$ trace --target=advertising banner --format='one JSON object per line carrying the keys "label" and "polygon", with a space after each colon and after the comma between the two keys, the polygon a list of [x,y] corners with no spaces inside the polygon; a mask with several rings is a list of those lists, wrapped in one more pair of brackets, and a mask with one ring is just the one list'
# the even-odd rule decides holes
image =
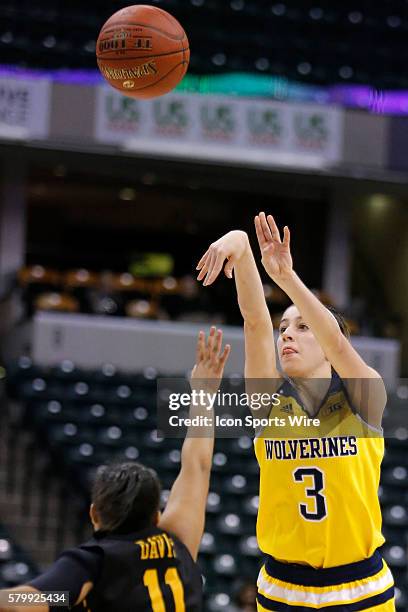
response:
{"label": "advertising banner", "polygon": [[126,97],[110,88],[99,87],[97,97],[97,109],[95,127],[95,137],[100,143],[117,145],[127,150],[154,155],[233,162],[268,166],[285,165],[307,167],[322,167],[340,162],[342,158],[343,122],[343,111],[336,107],[291,103],[208,95],[173,93],[154,100],[142,101]]}
{"label": "advertising banner", "polygon": [[51,84],[47,79],[36,80],[5,77],[0,77],[0,138],[11,139],[43,139],[48,137],[50,112]]}

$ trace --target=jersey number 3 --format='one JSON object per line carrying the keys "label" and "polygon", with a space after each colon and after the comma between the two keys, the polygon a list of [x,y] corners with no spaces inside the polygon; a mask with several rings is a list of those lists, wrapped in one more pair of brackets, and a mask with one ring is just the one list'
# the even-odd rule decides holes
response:
{"label": "jersey number 3", "polygon": [[299,504],[299,511],[303,518],[310,521],[322,521],[327,515],[327,509],[326,498],[321,492],[324,488],[324,473],[318,468],[311,467],[309,468],[299,468],[294,471],[293,474],[295,481],[304,483],[306,478],[307,485],[312,479],[313,486],[306,488],[306,495],[308,498],[312,498],[314,507],[312,511],[309,505],[302,503]]}
{"label": "jersey number 3", "polygon": [[[153,612],[166,612],[166,608],[162,592],[160,586],[158,572],[156,569],[149,569],[144,572],[143,581],[148,590]],[[165,582],[170,588],[172,592],[175,604],[175,612],[185,612],[184,592],[183,585],[176,568],[174,567],[169,567],[165,573]]]}

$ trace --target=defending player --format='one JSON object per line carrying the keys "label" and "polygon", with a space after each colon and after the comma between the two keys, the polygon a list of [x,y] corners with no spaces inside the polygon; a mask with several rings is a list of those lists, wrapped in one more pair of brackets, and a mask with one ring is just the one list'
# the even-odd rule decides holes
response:
{"label": "defending player", "polygon": [[384,450],[381,423],[386,397],[384,385],[378,373],[368,366],[349,343],[344,319],[331,312],[309,291],[292,269],[289,228],[285,227],[282,241],[273,217],[262,213],[254,219],[264,267],[271,278],[294,302],[284,313],[280,325],[277,346],[283,378],[277,367],[272,323],[265,300],[262,285],[246,234],[240,231],[230,232],[211,245],[196,267],[200,270],[198,279],[209,285],[216,279],[227,259],[224,271],[230,279],[234,268],[239,305],[244,319],[246,361],[245,378],[272,381],[281,396],[280,405],[267,410],[269,415],[278,415],[286,421],[292,416],[315,416],[321,422],[318,428],[268,428],[255,438],[255,450],[260,468],[260,495],[257,528],[258,543],[268,558],[258,577],[258,610],[281,612],[319,610],[347,611],[366,610],[382,612],[395,610],[393,576],[377,550],[383,543],[378,490],[381,462]]}
{"label": "defending player", "polygon": [[[93,612],[197,612],[201,610],[202,588],[201,574],[195,562],[203,532],[214,444],[214,429],[210,427],[203,429],[189,429],[182,448],[180,472],[173,486],[164,512],[160,515],[160,483],[155,472],[137,463],[124,463],[100,468],[94,485],[90,515],[95,532],[93,537],[88,543],[65,552],[47,571],[28,585],[9,591],[0,591],[0,612],[15,612],[61,610],[51,604],[31,606],[11,604],[10,594],[23,593],[30,593],[39,596],[45,592],[68,591],[74,609]],[[227,344],[221,354],[222,332],[212,327],[206,343],[204,332],[200,332],[197,345],[196,363],[192,372],[191,385],[193,389],[203,389],[213,393],[217,391],[230,350]],[[212,416],[207,406],[190,406],[190,416]]]}

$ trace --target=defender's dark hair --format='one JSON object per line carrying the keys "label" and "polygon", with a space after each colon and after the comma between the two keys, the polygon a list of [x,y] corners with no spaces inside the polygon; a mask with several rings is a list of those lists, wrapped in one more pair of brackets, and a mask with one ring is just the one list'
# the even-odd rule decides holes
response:
{"label": "defender's dark hair", "polygon": [[152,470],[136,462],[127,462],[125,463],[117,463],[101,466],[97,472],[92,491],[92,500],[100,521],[102,530],[124,533],[130,533],[138,531],[150,526],[156,513],[159,509],[161,489],[161,485],[156,473]]}
{"label": "defender's dark hair", "polygon": [[350,339],[350,330],[346,320],[344,316],[335,308],[331,306],[326,306],[327,310],[328,310],[332,313],[336,320],[338,324],[343,335],[348,339]]}

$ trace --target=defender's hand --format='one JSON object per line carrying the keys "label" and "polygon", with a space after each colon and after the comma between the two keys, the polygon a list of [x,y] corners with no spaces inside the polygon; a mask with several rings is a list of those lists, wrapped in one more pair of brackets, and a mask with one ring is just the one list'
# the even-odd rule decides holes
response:
{"label": "defender's hand", "polygon": [[224,349],[221,353],[222,343],[222,331],[218,330],[213,326],[210,331],[207,343],[204,332],[200,331],[197,342],[196,361],[191,376],[191,387],[195,389],[203,389],[211,392],[216,393],[218,389],[223,375],[224,367],[230,353],[231,348],[229,344],[225,345]]}

